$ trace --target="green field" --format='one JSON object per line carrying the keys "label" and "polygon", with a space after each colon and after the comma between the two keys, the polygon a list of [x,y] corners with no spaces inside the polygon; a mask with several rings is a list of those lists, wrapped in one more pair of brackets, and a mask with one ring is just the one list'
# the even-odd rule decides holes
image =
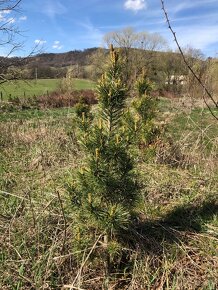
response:
{"label": "green field", "polygon": [[[13,82],[11,81],[1,85],[0,91],[4,100],[6,100],[10,97],[24,97],[22,96],[30,97],[36,95],[36,96],[44,94],[58,90],[60,88],[60,84],[61,80],[59,79],[38,79],[37,81],[33,80],[20,80]],[[81,79],[75,79],[72,85],[74,89],[78,90],[85,89],[92,89],[95,87],[95,83],[89,80]]]}
{"label": "green field", "polygon": [[84,89],[94,89],[96,85],[93,81],[88,80],[84,79],[75,79],[75,81],[73,85],[75,89],[79,90]]}

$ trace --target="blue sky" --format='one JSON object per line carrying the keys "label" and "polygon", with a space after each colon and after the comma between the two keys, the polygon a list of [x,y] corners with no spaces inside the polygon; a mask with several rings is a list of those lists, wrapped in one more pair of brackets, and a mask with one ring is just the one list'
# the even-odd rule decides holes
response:
{"label": "blue sky", "polygon": [[[23,51],[19,51],[19,55],[25,55],[37,44],[42,45],[45,52],[62,52],[71,50],[102,46],[102,39],[105,33],[129,27],[134,28],[137,32],[142,31],[155,32],[159,33],[167,39],[170,48],[175,49],[175,44],[166,24],[161,7],[160,0],[54,0],[22,0],[21,5],[21,12],[18,14],[9,13],[3,17],[11,18],[14,23],[22,30],[22,40],[25,42]],[[188,45],[198,49],[201,49],[206,56],[218,56],[218,0],[165,0],[165,4],[174,30],[176,31],[179,42],[184,47]],[[0,52],[4,54],[3,47]]]}

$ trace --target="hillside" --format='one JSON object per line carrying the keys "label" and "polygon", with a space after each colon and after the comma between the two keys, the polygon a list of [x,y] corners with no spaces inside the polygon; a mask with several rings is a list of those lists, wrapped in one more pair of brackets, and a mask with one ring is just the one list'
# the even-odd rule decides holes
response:
{"label": "hillside", "polygon": [[[0,57],[0,69],[1,79],[0,83],[10,80],[53,79],[58,79],[66,77],[69,72],[72,78],[98,80],[104,70],[104,65],[106,61],[107,49],[101,49],[94,47],[81,50],[75,50],[62,53],[43,53],[31,56],[25,58],[17,57],[8,58]],[[128,78],[133,82],[138,74],[145,69],[147,75],[156,85],[156,89],[163,95],[167,96],[191,95],[197,97],[201,97],[201,89],[187,69],[181,56],[179,53],[167,51],[156,51],[131,48],[127,50],[122,49],[122,54],[124,59],[129,58],[125,65],[126,72],[124,78]],[[206,59],[202,56],[198,56],[192,52],[186,55],[186,57],[191,67],[193,67],[196,73],[203,80],[205,78],[210,79],[209,86],[211,91],[217,94],[217,81],[216,77],[217,73],[217,59]],[[181,75],[185,79],[184,83],[181,87],[180,79]],[[172,75],[176,79],[172,84]],[[209,78],[206,74],[209,73]]]}
{"label": "hillside", "polygon": [[0,62],[1,68],[5,68],[11,66],[31,66],[35,65],[39,66],[60,67],[65,67],[67,66],[76,64],[81,65],[87,65],[89,62],[89,58],[98,48],[94,47],[96,48],[88,48],[84,50],[75,50],[62,53],[41,53],[33,56],[23,57],[25,58],[19,57],[0,57]]}
{"label": "hillside", "polygon": [[63,53],[44,53],[28,58],[28,64],[35,64],[44,66],[59,67],[63,67],[71,65],[77,65],[75,64],[81,65],[85,65],[89,64],[89,57],[99,48],[87,48],[89,49],[81,50],[76,50]]}

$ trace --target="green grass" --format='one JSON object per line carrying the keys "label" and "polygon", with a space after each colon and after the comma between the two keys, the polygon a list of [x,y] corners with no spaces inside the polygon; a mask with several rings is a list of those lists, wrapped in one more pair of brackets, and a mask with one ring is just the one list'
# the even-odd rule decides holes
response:
{"label": "green grass", "polygon": [[30,97],[35,95],[39,95],[47,93],[47,91],[50,92],[54,91],[59,88],[60,80],[56,79],[40,79],[36,81],[34,80],[29,80],[27,81],[19,80],[15,82],[8,82],[2,85],[0,89],[3,95],[3,99],[7,100],[10,96],[13,97],[24,97],[22,96]]}
{"label": "green grass", "polygon": [[[77,253],[74,246],[78,241],[73,231],[74,219],[71,196],[65,191],[72,182],[74,170],[83,166],[82,161],[83,157],[77,141],[78,131],[73,107],[48,110],[29,110],[0,114],[0,289],[61,289],[64,284],[71,285],[81,265],[76,263]],[[216,257],[218,220],[215,199],[217,191],[217,176],[215,172],[218,157],[213,155],[208,158],[199,154],[205,147],[195,146],[196,138],[203,128],[207,130],[202,136],[207,144],[208,135],[214,145],[217,134],[217,123],[207,110],[194,109],[191,114],[179,112],[172,116],[168,133],[178,143],[183,135],[190,134],[185,144],[189,144],[190,148],[184,147],[185,158],[191,161],[188,167],[174,167],[167,163],[144,162],[139,156],[137,163],[142,198],[136,210],[140,213],[140,224],[138,240],[131,241],[137,244],[137,248],[130,249],[131,264],[124,264],[114,276],[114,284],[120,285],[115,289],[127,289],[127,284],[132,282],[134,289],[155,289],[163,282],[163,289],[216,289],[217,273],[215,269]],[[102,273],[103,266],[96,254],[92,252],[93,258],[86,266],[82,275],[80,289],[101,289]],[[176,112],[176,108],[171,108],[171,103],[164,99],[160,105],[162,117],[164,112]],[[65,233],[62,205],[64,210],[67,226]],[[56,192],[60,192],[61,204]],[[88,256],[89,249],[83,255]]]}
{"label": "green grass", "polygon": [[[0,92],[2,92],[3,100],[7,100],[10,97],[24,97],[22,96],[30,97],[36,95],[36,96],[44,94],[57,90],[60,86],[61,79],[38,79],[37,81],[33,80],[29,80],[27,81],[23,80],[19,80],[15,82],[9,82],[2,84],[0,88]],[[89,80],[81,79],[75,79],[73,85],[74,88],[78,90],[85,89],[92,89],[95,87],[95,83]]]}
{"label": "green grass", "polygon": [[[205,149],[210,150],[213,146],[214,142],[218,135],[218,131],[217,120],[213,117],[211,113],[207,108],[203,109],[196,108],[189,113],[183,112],[179,114],[176,114],[174,118],[168,127],[169,133],[175,140],[179,140],[180,138],[184,138],[189,135],[189,137],[186,143],[192,145],[198,141]],[[217,115],[218,110],[213,109],[214,114]]]}
{"label": "green grass", "polygon": [[89,80],[81,79],[75,79],[73,86],[76,90],[87,89],[95,89],[96,85],[95,82]]}
{"label": "green grass", "polygon": [[54,119],[59,118],[63,118],[67,115],[70,115],[74,113],[74,108],[57,108],[59,109],[54,109],[50,110],[50,109],[41,110],[33,109],[25,110],[14,112],[4,112],[0,114],[0,122],[14,122],[21,120],[23,121],[28,120],[33,121],[37,119],[45,119],[52,118]]}

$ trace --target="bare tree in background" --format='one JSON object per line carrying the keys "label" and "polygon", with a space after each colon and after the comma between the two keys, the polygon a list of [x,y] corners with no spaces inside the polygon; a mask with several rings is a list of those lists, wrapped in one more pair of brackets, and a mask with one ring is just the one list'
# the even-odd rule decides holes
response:
{"label": "bare tree in background", "polygon": [[17,21],[22,11],[20,7],[22,0],[0,0],[0,85],[10,80],[23,79],[26,74],[26,70],[22,67],[28,62],[28,57],[41,52],[42,50],[40,43],[36,43],[36,44],[28,54],[25,58],[17,57],[12,57],[15,52],[23,48],[23,43],[22,38],[23,36],[17,24]]}
{"label": "bare tree in background", "polygon": [[17,37],[20,33],[20,32],[16,25],[16,21],[15,16],[19,11],[19,6],[21,2],[21,0],[1,0],[0,3],[0,54],[3,47],[4,49],[4,55],[7,56],[11,55],[11,53],[21,47],[21,43],[17,41]]}
{"label": "bare tree in background", "polygon": [[[173,29],[171,25],[169,17],[166,9],[164,0],[160,0],[162,9],[164,13],[164,14],[168,27],[172,34],[175,42],[181,55],[185,65],[186,65],[187,68],[193,76],[194,78],[199,84],[203,90],[203,95],[202,93],[203,100],[208,109],[214,118],[218,121],[217,110],[218,108],[218,103],[203,81],[201,80],[200,76],[198,76],[195,70],[190,64],[181,47],[177,38],[176,33]],[[210,104],[211,103],[213,107],[214,106],[216,110],[216,111],[213,111],[213,109]],[[208,102],[209,99],[210,103]]]}
{"label": "bare tree in background", "polygon": [[109,47],[110,44],[113,44],[114,47],[119,47],[125,59],[125,68],[124,73],[125,71],[126,80],[130,80],[130,83],[133,83],[136,78],[138,74],[140,74],[143,68],[148,71],[152,69],[152,64],[156,56],[156,52],[161,50],[167,46],[167,42],[162,36],[157,33],[150,33],[145,31],[141,32],[136,32],[132,27],[128,27],[121,30],[116,31],[107,33],[104,38],[104,43]]}
{"label": "bare tree in background", "polygon": [[88,57],[89,61],[88,77],[93,80],[96,81],[100,79],[106,68],[107,63],[106,58],[107,60],[108,53],[107,49],[102,48],[98,48],[97,50]]}
{"label": "bare tree in background", "polygon": [[[20,7],[21,0],[0,0],[0,85],[8,80],[6,74],[9,67],[14,65],[6,59],[13,54],[12,53],[21,48],[22,44],[19,39],[20,32],[16,24],[16,17],[20,12]],[[18,77],[16,69],[16,78]]]}

